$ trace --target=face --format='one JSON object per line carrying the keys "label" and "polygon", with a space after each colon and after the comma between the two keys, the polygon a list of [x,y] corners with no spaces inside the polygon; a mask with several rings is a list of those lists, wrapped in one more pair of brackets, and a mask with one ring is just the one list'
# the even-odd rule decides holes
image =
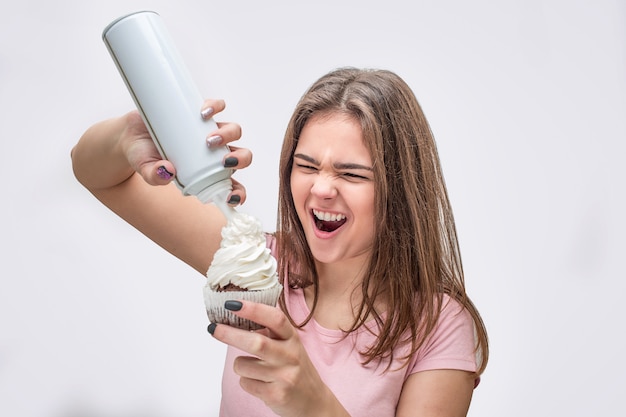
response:
{"label": "face", "polygon": [[311,118],[301,132],[294,154],[294,160],[291,176],[291,191],[297,212],[313,255],[318,263],[329,264],[355,265],[362,269],[370,255],[374,234],[374,183],[371,157],[363,142],[362,130],[355,120],[340,114]]}

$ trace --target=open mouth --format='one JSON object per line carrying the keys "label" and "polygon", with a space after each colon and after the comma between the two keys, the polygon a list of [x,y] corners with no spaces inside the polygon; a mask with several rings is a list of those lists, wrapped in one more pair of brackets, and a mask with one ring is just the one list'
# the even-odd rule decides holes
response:
{"label": "open mouth", "polygon": [[315,210],[313,210],[313,214],[316,226],[318,230],[325,232],[332,232],[336,230],[344,224],[347,220],[346,216],[342,214],[331,213]]}

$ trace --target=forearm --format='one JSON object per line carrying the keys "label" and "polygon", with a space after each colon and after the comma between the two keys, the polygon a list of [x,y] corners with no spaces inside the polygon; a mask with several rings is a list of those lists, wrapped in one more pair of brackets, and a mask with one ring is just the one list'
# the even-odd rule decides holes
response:
{"label": "forearm", "polygon": [[[183,195],[172,181],[176,171],[175,166],[160,155],[138,111],[132,111],[123,116],[99,122],[86,130],[72,151],[72,160],[75,176],[94,196],[114,212],[159,245],[204,275],[221,241],[221,231],[226,222],[226,218],[215,205],[201,203],[197,198]],[[228,123],[223,125],[213,134],[221,136],[225,144],[240,138],[241,130],[237,124]],[[245,168],[251,162],[251,153],[243,148],[231,152],[239,164],[233,168]],[[207,101],[206,105],[221,110],[225,106],[219,101]],[[238,194],[245,200],[244,188],[239,185]]]}
{"label": "forearm", "polygon": [[322,406],[321,408],[319,403],[318,405],[311,408],[309,416],[313,417],[329,416],[340,417],[350,417],[350,414],[348,412],[339,401],[331,390],[327,386],[325,387],[326,395],[320,398]]}

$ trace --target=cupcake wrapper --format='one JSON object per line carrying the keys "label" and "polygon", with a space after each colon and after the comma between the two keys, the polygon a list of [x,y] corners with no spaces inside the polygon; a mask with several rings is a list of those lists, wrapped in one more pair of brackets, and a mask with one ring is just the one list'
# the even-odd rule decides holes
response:
{"label": "cupcake wrapper", "polygon": [[224,308],[225,301],[230,300],[243,300],[275,306],[282,290],[282,285],[278,284],[268,290],[246,291],[224,291],[220,292],[212,290],[209,286],[205,286],[203,290],[206,309],[208,318],[211,322],[225,324],[246,330],[256,330],[264,327],[249,320],[238,317],[232,312]]}

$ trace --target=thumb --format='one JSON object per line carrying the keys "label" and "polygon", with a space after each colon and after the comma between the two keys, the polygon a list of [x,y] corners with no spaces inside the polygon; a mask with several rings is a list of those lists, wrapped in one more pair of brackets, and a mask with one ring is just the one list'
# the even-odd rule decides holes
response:
{"label": "thumb", "polygon": [[161,160],[143,164],[138,171],[143,178],[148,184],[156,186],[169,184],[174,178],[176,174],[176,170],[172,163],[166,160]]}

